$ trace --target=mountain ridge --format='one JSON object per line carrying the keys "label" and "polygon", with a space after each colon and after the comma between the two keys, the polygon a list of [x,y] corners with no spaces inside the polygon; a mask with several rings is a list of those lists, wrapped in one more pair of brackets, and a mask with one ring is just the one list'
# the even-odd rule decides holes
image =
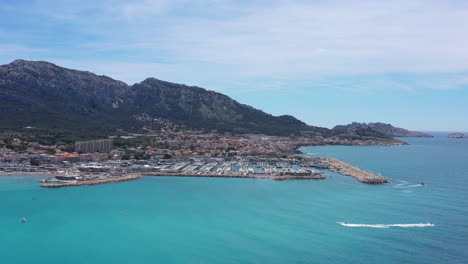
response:
{"label": "mountain ridge", "polygon": [[283,136],[328,137],[342,135],[347,138],[384,139],[389,141],[389,137],[367,128],[355,133],[336,131],[321,127],[311,126],[289,115],[274,116],[251,106],[242,104],[226,95],[200,87],[174,83],[160,80],[150,76],[141,82],[130,85],[103,75],[98,75],[91,72],[64,68],[49,62],[39,61],[16,60],[0,67],[0,129],[34,126],[66,130],[70,133],[78,133],[100,132],[104,135],[120,129],[137,132],[147,129],[151,130],[162,119],[182,127],[211,131],[228,132],[245,135],[250,133]]}

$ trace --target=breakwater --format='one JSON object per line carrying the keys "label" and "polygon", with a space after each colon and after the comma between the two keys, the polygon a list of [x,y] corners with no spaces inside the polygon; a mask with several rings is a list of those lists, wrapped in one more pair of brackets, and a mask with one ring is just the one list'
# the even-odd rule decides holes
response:
{"label": "breakwater", "polygon": [[20,171],[8,172],[0,171],[0,175],[30,175],[45,176],[54,175],[50,172],[36,172]]}
{"label": "breakwater", "polygon": [[117,177],[111,177],[103,179],[86,180],[80,181],[74,181],[66,182],[55,184],[44,184],[40,185],[40,187],[47,188],[58,188],[67,187],[82,186],[86,186],[102,184],[114,183],[119,182],[136,180],[140,178],[140,176],[134,175],[125,175],[127,176]]}
{"label": "breakwater", "polygon": [[390,182],[383,177],[356,167],[334,158],[322,157],[313,158],[314,164],[325,167],[329,170],[343,175],[350,176],[356,179],[360,182],[368,184],[385,184]]}
{"label": "breakwater", "polygon": [[175,173],[153,172],[149,172],[147,173],[143,173],[144,176],[163,176],[186,177],[206,177],[229,178],[250,178],[267,179],[280,180],[278,181],[285,180],[312,179],[323,179],[327,178],[322,174],[317,172],[316,173],[312,173],[308,175],[280,175],[258,174],[248,174],[244,175],[238,174],[187,174]]}

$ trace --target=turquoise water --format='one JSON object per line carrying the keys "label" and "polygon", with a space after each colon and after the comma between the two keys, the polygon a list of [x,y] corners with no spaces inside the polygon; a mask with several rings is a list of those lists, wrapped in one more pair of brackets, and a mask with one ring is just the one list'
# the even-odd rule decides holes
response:
{"label": "turquoise water", "polygon": [[[448,139],[442,136],[431,139],[406,139],[412,145],[397,147],[351,147],[337,146],[304,148],[304,152],[335,157],[388,177],[393,184],[375,186],[358,183],[353,178],[327,172],[328,179],[305,181],[278,181],[254,179],[191,178],[147,177],[139,181],[86,187],[55,189],[40,189],[37,176],[0,176],[0,263],[269,263],[468,263],[468,140]],[[337,223],[344,221],[355,224],[399,224],[434,223],[435,227],[393,227],[383,228],[343,226]],[[27,217],[29,222],[21,223],[20,217]],[[417,186],[421,181],[425,181],[425,187]]]}

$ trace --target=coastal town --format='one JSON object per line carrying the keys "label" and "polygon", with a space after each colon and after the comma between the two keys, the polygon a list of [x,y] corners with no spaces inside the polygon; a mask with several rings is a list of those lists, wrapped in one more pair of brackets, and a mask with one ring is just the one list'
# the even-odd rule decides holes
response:
{"label": "coastal town", "polygon": [[[305,138],[295,138],[259,135],[249,135],[235,136],[228,134],[222,135],[218,133],[201,133],[193,131],[189,133],[185,132],[172,133],[171,137],[159,134],[136,134],[97,140],[75,142],[73,150],[64,145],[42,145],[36,142],[25,142],[17,135],[9,140],[0,141],[0,174],[42,174],[48,176],[41,186],[51,188],[99,184],[139,179],[142,176],[223,177],[242,178],[259,178],[279,180],[298,179],[324,179],[323,168],[354,177],[363,183],[387,183],[385,179],[338,161],[300,156],[299,146],[320,145],[324,143]],[[359,141],[349,141],[353,144],[360,144]]]}
{"label": "coastal town", "polygon": [[326,138],[322,137],[307,137],[299,136],[289,137],[271,136],[260,134],[248,134],[236,135],[228,133],[205,132],[189,130],[183,131],[157,132],[153,131],[143,134],[130,134],[123,136],[109,136],[113,145],[104,151],[90,149],[90,151],[80,150],[80,146],[76,141],[68,142],[63,142],[59,140],[48,144],[29,139],[24,133],[11,133],[0,138],[0,162],[17,162],[34,160],[42,164],[61,162],[65,161],[74,162],[113,160],[144,159],[173,159],[221,157],[246,156],[258,156],[281,157],[301,153],[297,150],[302,146],[337,145],[401,145],[406,143],[402,141],[381,139],[367,140],[356,139],[352,137],[347,138],[343,136]]}

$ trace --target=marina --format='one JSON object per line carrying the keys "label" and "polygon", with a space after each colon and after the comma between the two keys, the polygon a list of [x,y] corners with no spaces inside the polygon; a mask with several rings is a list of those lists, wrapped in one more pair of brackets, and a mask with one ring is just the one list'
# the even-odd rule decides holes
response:
{"label": "marina", "polygon": [[143,176],[203,177],[244,178],[256,178],[260,179],[287,180],[326,179],[322,170],[329,170],[343,175],[352,176],[360,182],[368,184],[377,184],[390,183],[383,177],[358,168],[346,163],[332,158],[292,156],[288,158],[260,158],[256,157],[246,158],[193,159],[179,160],[116,161],[94,162],[69,164],[64,168],[51,172],[53,176],[42,180],[42,187],[51,188],[94,185],[132,180],[136,180]]}
{"label": "marina", "polygon": [[52,188],[93,185],[125,181],[139,179],[137,175],[150,176],[205,177],[253,178],[280,180],[305,179],[325,179],[325,176],[320,172],[306,163],[301,163],[299,159],[294,158],[286,159],[238,159],[212,159],[196,160],[192,159],[183,161],[175,160],[144,161],[134,162],[117,162],[113,161],[98,163],[80,163],[74,164],[62,171],[53,171],[54,176],[46,179],[41,180],[43,188]]}

